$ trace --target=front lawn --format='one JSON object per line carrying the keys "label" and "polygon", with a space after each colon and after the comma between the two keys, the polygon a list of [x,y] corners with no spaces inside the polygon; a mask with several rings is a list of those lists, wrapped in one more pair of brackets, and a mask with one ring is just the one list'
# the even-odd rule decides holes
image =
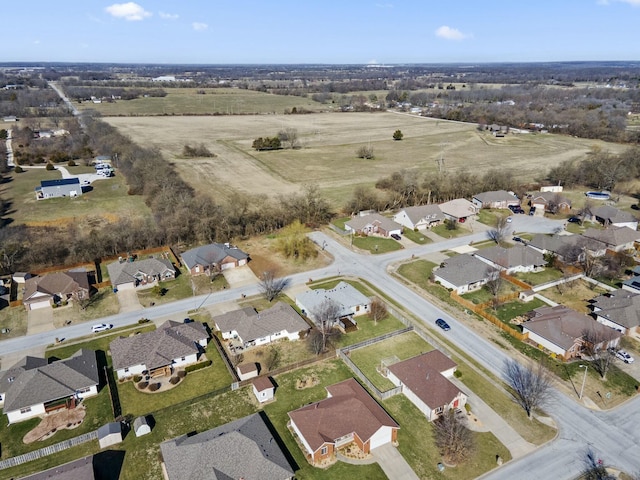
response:
{"label": "front lawn", "polygon": [[57,327],[63,326],[66,322],[77,323],[88,320],[97,319],[117,314],[119,312],[120,306],[116,296],[113,292],[112,287],[105,287],[100,289],[91,296],[90,303],[83,310],[77,302],[72,302],[66,306],[53,309],[54,325]]}
{"label": "front lawn", "polygon": [[399,275],[400,275],[418,286],[426,290],[429,284],[433,269],[439,265],[425,260],[416,260],[416,261],[405,263],[399,266],[398,271]]}
{"label": "front lawn", "polygon": [[160,282],[154,287],[136,291],[141,305],[146,306],[152,303],[159,305],[190,297],[194,295],[193,286],[190,275],[184,273],[183,269],[180,269],[180,274],[173,280]]}
{"label": "front lawn", "polygon": [[340,217],[342,218],[333,219],[331,223],[343,231],[345,231],[345,223],[351,219],[351,217]]}
{"label": "front lawn", "polygon": [[27,313],[24,306],[21,305],[16,307],[5,307],[2,311],[0,323],[0,329],[8,329],[7,333],[0,333],[0,340],[26,335],[27,329]]}
{"label": "front lawn", "polygon": [[403,235],[407,238],[416,243],[421,245],[426,244],[431,242],[431,239],[425,235],[420,231],[415,231],[411,229],[405,228],[403,231]]}
{"label": "front lawn", "polygon": [[353,237],[353,245],[363,250],[367,250],[374,254],[386,253],[402,249],[402,245],[392,239],[368,236],[369,237]]}
{"label": "front lawn", "polygon": [[470,234],[470,231],[462,226],[462,224],[458,223],[456,228],[452,230],[447,227],[447,225],[443,224],[432,227],[431,231],[436,234],[444,238],[455,238],[466,235]]}

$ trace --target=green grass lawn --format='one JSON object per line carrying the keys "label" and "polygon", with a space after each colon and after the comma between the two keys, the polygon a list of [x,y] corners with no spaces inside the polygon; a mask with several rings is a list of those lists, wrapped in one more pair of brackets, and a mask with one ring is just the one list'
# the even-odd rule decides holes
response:
{"label": "green grass lawn", "polygon": [[558,269],[550,267],[546,267],[545,269],[539,272],[519,272],[513,275],[517,278],[533,286],[539,285],[559,279],[563,277],[563,273]]}
{"label": "green grass lawn", "polygon": [[[492,300],[493,296],[491,292],[484,286],[477,290],[461,295],[463,298],[475,304],[482,304],[491,300]],[[500,295],[505,295],[513,292],[518,291],[519,287],[517,287],[513,284],[507,281],[503,281],[500,287]]]}
{"label": "green grass lawn", "polygon": [[9,329],[9,332],[4,334],[0,334],[0,340],[26,335],[27,329],[27,313],[24,306],[21,305],[16,307],[6,307],[0,311],[0,328],[5,328]]}
{"label": "green grass lawn", "polygon": [[402,264],[398,269],[398,273],[403,277],[422,288],[426,289],[428,285],[433,269],[439,265],[425,260],[417,260],[412,262]]}
{"label": "green grass lawn", "polygon": [[75,323],[105,317],[119,313],[120,306],[116,296],[113,292],[112,287],[105,287],[96,292],[92,297],[92,303],[83,310],[77,302],[72,303],[67,306],[53,309],[54,324],[59,327],[68,321]]}
{"label": "green grass lawn", "polygon": [[493,312],[498,319],[507,324],[514,318],[524,314],[530,311],[543,306],[547,306],[547,304],[536,298],[535,298],[529,302],[524,302],[517,300],[502,304]]}
{"label": "green grass lawn", "polygon": [[214,344],[210,342],[206,350],[207,358],[214,361],[210,366],[189,373],[180,383],[170,390],[156,393],[144,393],[137,390],[132,381],[118,383],[118,393],[122,407],[122,413],[137,416],[152,412],[178,404],[230,385],[232,379]]}
{"label": "green grass lawn", "polygon": [[407,238],[416,243],[421,245],[426,244],[431,242],[431,239],[425,235],[420,231],[417,232],[406,227],[403,231],[403,235]]}
{"label": "green grass lawn", "polygon": [[448,229],[446,225],[444,224],[436,226],[431,229],[432,232],[444,238],[456,238],[462,236],[467,235],[471,233],[469,230],[458,223],[456,229],[452,230]]}
{"label": "green grass lawn", "polygon": [[157,305],[169,303],[178,300],[194,296],[193,285],[191,281],[191,277],[180,268],[181,273],[173,280],[162,282],[158,282],[158,286],[164,290],[164,294],[160,295],[154,287],[137,291],[138,298],[142,306],[148,306],[152,303]]}
{"label": "green grass lawn", "polygon": [[382,335],[387,333],[405,328],[405,325],[396,318],[390,315],[374,324],[374,321],[370,319],[366,314],[355,318],[358,323],[358,330],[341,336],[334,342],[336,348],[340,348],[358,343],[362,341]]}
{"label": "green grass lawn", "polygon": [[403,247],[398,242],[392,239],[377,237],[353,237],[353,244],[358,248],[369,251],[374,254],[387,253],[393,251],[399,250]]}
{"label": "green grass lawn", "polygon": [[382,360],[393,355],[397,356],[399,360],[404,360],[429,351],[433,350],[433,347],[416,334],[411,332],[408,332],[403,334],[366,347],[351,351],[350,358],[375,386],[382,391],[388,390],[394,387],[390,381],[377,372],[376,368],[380,366]]}
{"label": "green grass lawn", "polygon": [[509,216],[513,213],[507,209],[500,209],[496,210],[492,209],[484,209],[484,208],[479,211],[478,216],[478,220],[479,222],[492,227],[495,227],[496,223],[498,217]]}
{"label": "green grass lawn", "polygon": [[351,219],[351,217],[340,217],[342,218],[333,219],[331,223],[340,229],[344,231],[345,229],[345,223]]}

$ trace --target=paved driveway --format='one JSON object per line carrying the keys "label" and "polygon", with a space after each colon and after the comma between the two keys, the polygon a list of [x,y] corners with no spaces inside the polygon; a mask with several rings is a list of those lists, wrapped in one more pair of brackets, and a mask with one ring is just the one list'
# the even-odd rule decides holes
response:
{"label": "paved driveway", "polygon": [[119,313],[131,312],[143,309],[143,307],[140,303],[135,289],[126,289],[122,290],[118,290],[116,294],[118,301],[120,305],[120,309]]}
{"label": "paved driveway", "polygon": [[231,288],[241,287],[249,285],[255,285],[259,283],[259,279],[255,275],[251,269],[246,265],[243,266],[229,269],[223,271],[223,275],[229,284]]}
{"label": "paved driveway", "polygon": [[419,480],[419,478],[405,460],[397,449],[391,444],[387,444],[371,450],[371,453],[389,479],[398,480]]}
{"label": "paved driveway", "polygon": [[28,311],[27,328],[27,335],[29,335],[47,331],[54,329],[53,318],[53,308],[40,308],[38,309]]}

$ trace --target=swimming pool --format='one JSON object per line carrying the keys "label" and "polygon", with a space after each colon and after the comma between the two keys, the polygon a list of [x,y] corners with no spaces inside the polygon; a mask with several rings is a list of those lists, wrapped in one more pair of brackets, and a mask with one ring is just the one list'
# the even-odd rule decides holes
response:
{"label": "swimming pool", "polygon": [[589,198],[605,200],[606,200],[610,198],[610,193],[605,191],[599,192],[593,191],[589,191],[584,194]]}

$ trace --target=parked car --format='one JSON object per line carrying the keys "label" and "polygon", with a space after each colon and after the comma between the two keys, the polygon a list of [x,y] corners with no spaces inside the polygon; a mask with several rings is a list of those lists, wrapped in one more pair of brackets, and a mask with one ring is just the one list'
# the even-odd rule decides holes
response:
{"label": "parked car", "polygon": [[97,333],[109,330],[113,328],[113,324],[109,324],[101,323],[102,324],[97,324],[92,326],[92,331],[93,333]]}
{"label": "parked car", "polygon": [[436,323],[436,325],[443,329],[445,331],[449,331],[450,329],[450,327],[448,323],[444,320],[440,318],[438,318],[435,323]]}
{"label": "parked car", "polygon": [[506,223],[510,223],[514,220],[513,219],[512,217],[507,217],[506,221],[508,222]]}
{"label": "parked car", "polygon": [[397,240],[401,240],[401,239],[400,235],[394,233],[394,234],[389,235],[394,239]]}
{"label": "parked car", "polygon": [[515,236],[511,239],[516,242],[522,242],[523,244],[523,239],[520,237]]}
{"label": "parked car", "polygon": [[624,350],[621,349],[616,352],[616,357],[621,360],[625,363],[629,364],[634,362],[634,358]]}
{"label": "parked car", "polygon": [[572,216],[574,217],[570,217],[568,220],[569,223],[580,223],[580,219],[578,217]]}

